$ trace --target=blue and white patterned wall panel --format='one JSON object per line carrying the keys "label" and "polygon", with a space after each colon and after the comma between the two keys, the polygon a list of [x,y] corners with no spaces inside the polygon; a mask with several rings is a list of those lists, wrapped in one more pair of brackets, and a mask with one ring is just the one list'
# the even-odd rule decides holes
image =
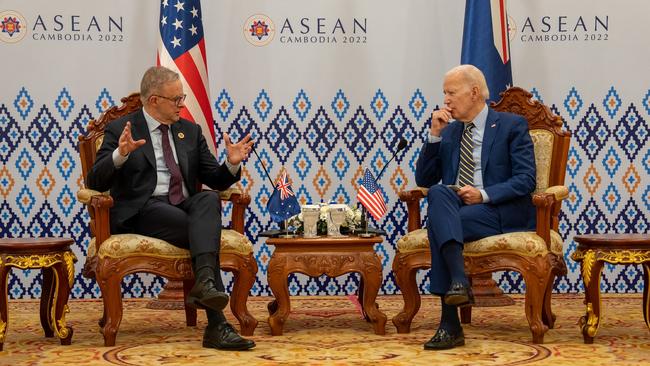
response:
{"label": "blue and white patterned wall panel", "polygon": [[[404,154],[399,155],[380,179],[389,211],[385,218],[373,225],[386,229],[388,236],[375,247],[384,267],[383,294],[396,293],[395,277],[390,269],[396,242],[406,231],[406,207],[397,200],[397,192],[414,185],[413,170],[427,128],[429,112],[442,100],[440,95],[425,96],[418,88],[405,100],[389,100],[381,89],[375,90],[370,100],[353,100],[342,90],[332,90],[330,100],[313,100],[306,89],[296,90],[293,98],[281,100],[262,88],[254,100],[237,100],[226,90],[219,91],[213,103],[218,147],[221,133],[227,131],[235,140],[250,132],[257,141],[256,149],[274,177],[283,165],[288,169],[294,190],[301,202],[334,201],[356,205],[355,192],[364,167],[368,166],[376,176],[388,161],[400,136],[411,142]],[[75,194],[82,184],[81,170],[76,144],[88,121],[119,101],[120,97],[101,87],[94,98],[71,94],[64,85],[54,100],[39,100],[25,87],[15,91],[15,99],[0,101],[0,237],[41,236],[69,236],[75,239],[74,251],[80,259],[76,266],[76,280],[72,293],[73,298],[99,297],[98,285],[80,275],[89,239],[88,216],[83,206],[76,201]],[[647,232],[650,208],[650,151],[648,141],[648,117],[650,113],[650,90],[644,95],[620,95],[616,85],[602,92],[602,100],[584,100],[578,85],[567,91],[563,100],[544,100],[544,96],[534,88],[533,94],[564,118],[566,127],[573,133],[566,182],[571,194],[563,207],[560,222],[569,274],[555,282],[556,291],[575,292],[582,290],[578,266],[568,257],[577,245],[572,239],[576,234],[603,232]],[[253,295],[270,295],[265,274],[272,251],[257,234],[274,226],[264,208],[272,190],[258,161],[253,158],[246,163],[240,186],[253,197],[246,218],[247,235],[253,242],[260,270],[253,291]],[[358,275],[312,278],[293,274],[288,281],[291,294],[350,294],[357,289]],[[642,290],[642,270],[637,266],[606,266],[602,290],[609,292],[637,292]],[[10,276],[9,293],[12,298],[40,297],[41,273],[13,270]],[[123,289],[128,298],[158,294],[164,283],[163,279],[150,275],[132,275],[124,281]],[[521,292],[524,284],[516,273],[501,273],[494,276],[507,292]],[[418,277],[422,291],[427,288],[428,281],[423,271]],[[232,287],[232,276],[226,274],[226,283]],[[218,148],[218,155],[223,160],[223,149]]]}

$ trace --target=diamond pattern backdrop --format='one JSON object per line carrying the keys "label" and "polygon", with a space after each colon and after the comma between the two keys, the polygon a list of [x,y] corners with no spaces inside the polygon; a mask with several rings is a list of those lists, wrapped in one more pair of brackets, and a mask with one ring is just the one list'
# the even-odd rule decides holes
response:
{"label": "diamond pattern backdrop", "polygon": [[[440,95],[426,96],[417,88],[406,100],[389,100],[381,89],[376,90],[370,100],[353,100],[341,89],[332,91],[330,100],[314,100],[306,89],[295,90],[295,97],[283,100],[262,89],[253,100],[236,100],[223,88],[214,100],[217,146],[221,145],[221,131],[227,131],[235,140],[250,132],[257,141],[256,149],[273,176],[284,166],[288,169],[300,203],[330,201],[356,205],[355,192],[366,165],[377,175],[388,161],[400,136],[411,142],[404,154],[399,155],[380,180],[389,211],[385,218],[372,224],[386,230],[388,236],[375,247],[384,267],[383,294],[397,293],[391,266],[396,242],[406,231],[406,207],[397,200],[397,192],[414,185],[414,168],[428,125],[427,117],[432,108],[441,102]],[[41,236],[71,236],[75,241],[74,251],[81,260],[76,264],[76,279],[72,294],[73,298],[91,298],[100,296],[98,285],[80,275],[89,240],[88,217],[84,207],[75,200],[75,193],[83,184],[76,143],[88,121],[115,104],[121,98],[104,88],[98,89],[96,97],[87,98],[62,87],[54,100],[36,100],[25,87],[15,91],[15,99],[0,101],[0,237]],[[578,265],[569,258],[576,245],[572,238],[578,234],[612,232],[648,232],[650,205],[650,150],[648,142],[648,118],[650,114],[650,89],[643,95],[621,95],[614,84],[597,100],[584,100],[578,87],[571,87],[563,100],[545,100],[539,90],[531,89],[534,96],[564,118],[566,128],[573,132],[566,183],[571,193],[559,217],[569,274],[557,280],[554,288],[561,293],[583,291]],[[247,235],[253,242],[260,270],[253,295],[270,295],[265,273],[273,250],[257,234],[274,226],[265,209],[272,189],[258,160],[251,159],[245,165],[239,186],[253,197],[246,218]],[[334,278],[293,275],[288,279],[291,294],[350,294],[356,291],[359,279],[355,274]],[[642,269],[637,266],[607,266],[604,272],[603,292],[642,292]],[[41,272],[12,270],[8,290],[11,298],[40,297]],[[122,285],[126,297],[155,296],[165,283],[163,278],[141,274],[127,277]],[[494,274],[505,292],[523,292],[523,282],[516,273]],[[418,275],[421,291],[429,287],[425,272]],[[232,286],[232,278],[228,273],[225,277],[228,287]],[[219,158],[224,159],[223,149],[218,149]]]}

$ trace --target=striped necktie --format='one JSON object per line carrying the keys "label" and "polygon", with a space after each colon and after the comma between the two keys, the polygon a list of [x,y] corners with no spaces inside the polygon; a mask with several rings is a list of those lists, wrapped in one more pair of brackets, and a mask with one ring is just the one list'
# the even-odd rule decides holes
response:
{"label": "striped necktie", "polygon": [[474,186],[474,170],[475,164],[473,158],[473,147],[472,132],[475,126],[471,123],[466,124],[461,141],[458,185],[462,187],[466,185]]}

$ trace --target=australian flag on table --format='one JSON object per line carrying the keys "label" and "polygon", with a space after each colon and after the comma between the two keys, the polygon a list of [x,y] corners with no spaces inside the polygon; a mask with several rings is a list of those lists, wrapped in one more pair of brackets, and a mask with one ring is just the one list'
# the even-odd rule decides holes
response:
{"label": "australian flag on table", "polygon": [[271,219],[275,222],[281,222],[291,217],[300,213],[300,206],[295,195],[291,189],[286,172],[287,171],[283,171],[280,177],[276,182],[276,185],[267,205],[267,208],[271,216]]}
{"label": "australian flag on table", "polygon": [[484,73],[490,92],[490,100],[499,100],[499,94],[512,85],[513,81],[512,77],[508,28],[506,0],[466,0],[461,59],[461,64],[471,64],[477,67]]}

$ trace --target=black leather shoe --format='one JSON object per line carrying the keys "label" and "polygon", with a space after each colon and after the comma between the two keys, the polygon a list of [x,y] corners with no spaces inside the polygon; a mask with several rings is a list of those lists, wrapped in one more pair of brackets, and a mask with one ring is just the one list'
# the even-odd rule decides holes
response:
{"label": "black leather shoe", "polygon": [[215,282],[212,269],[206,268],[199,271],[196,276],[196,280],[195,284],[189,293],[187,299],[187,304],[195,308],[203,309],[208,308],[217,311],[223,310],[227,305],[229,298],[226,293],[217,290],[214,284]]}
{"label": "black leather shoe", "polygon": [[247,350],[256,346],[255,342],[241,337],[229,323],[225,322],[213,326],[208,325],[205,330],[203,340],[203,348],[214,348],[224,350]]}
{"label": "black leather shoe", "polygon": [[445,294],[444,299],[445,304],[449,305],[458,306],[463,306],[472,305],[475,303],[473,293],[470,285],[468,285],[456,282],[452,284],[448,292]]}
{"label": "black leather shoe", "polygon": [[450,349],[455,347],[462,346],[465,344],[464,334],[462,329],[456,334],[451,334],[448,330],[439,328],[433,337],[429,341],[424,344],[424,350],[441,350]]}

